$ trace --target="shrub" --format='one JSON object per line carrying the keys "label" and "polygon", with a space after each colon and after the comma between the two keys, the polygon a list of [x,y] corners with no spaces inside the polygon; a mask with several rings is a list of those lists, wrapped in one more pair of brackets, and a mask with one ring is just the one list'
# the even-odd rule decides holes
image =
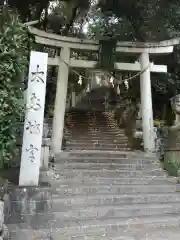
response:
{"label": "shrub", "polygon": [[16,140],[15,136],[18,125],[19,120],[21,116],[24,112],[23,107],[24,103],[23,102],[24,79],[23,74],[26,70],[28,62],[29,48],[31,41],[29,37],[28,31],[20,22],[17,14],[7,8],[1,8],[0,11],[0,166],[1,168],[8,164],[9,165],[12,158],[16,150]]}

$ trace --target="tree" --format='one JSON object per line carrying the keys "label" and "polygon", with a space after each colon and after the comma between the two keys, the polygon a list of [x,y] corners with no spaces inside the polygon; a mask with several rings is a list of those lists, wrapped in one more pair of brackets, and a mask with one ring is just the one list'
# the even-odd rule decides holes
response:
{"label": "tree", "polygon": [[[29,0],[25,1],[19,0],[8,0],[7,3],[12,7],[16,8],[20,14],[22,22],[40,19],[41,21],[37,27],[63,35],[83,37],[89,37],[97,39],[109,39],[108,41],[116,40],[129,41],[158,41],[171,38],[180,35],[180,30],[179,22],[180,20],[180,6],[178,0],[174,0],[170,1],[166,0],[153,0],[149,1],[135,0],[65,0],[58,0],[54,1],[46,0]],[[179,92],[180,86],[179,82],[180,74],[180,66],[179,45],[173,54],[165,58],[161,58],[154,60],[158,63],[168,64],[169,68],[169,75],[162,75],[161,80],[158,81],[159,76],[153,75],[153,88],[154,96],[159,94],[163,95],[165,99],[168,99],[177,92]],[[89,29],[87,36],[83,32],[83,27],[88,21]]]}
{"label": "tree", "polygon": [[[180,9],[179,2],[176,0],[171,1],[157,0],[153,0],[148,3],[140,0],[134,1],[136,0],[119,0],[115,1],[109,0],[99,0],[99,10],[93,18],[89,27],[89,37],[97,39],[106,39],[111,42],[113,38],[120,41],[158,41],[168,39],[179,36],[180,32],[179,19],[180,21]],[[164,103],[168,104],[170,98],[180,91],[180,57],[179,46],[177,46],[171,55],[155,58],[155,64],[168,64],[168,74],[152,74],[152,84],[153,100],[156,106],[163,98],[161,108]],[[139,86],[135,83],[132,91],[129,91],[129,97],[136,95],[138,98],[139,94]]]}
{"label": "tree", "polygon": [[20,15],[21,20],[24,22],[35,20],[41,20],[39,27],[46,29],[48,25],[51,26],[54,31],[60,34],[67,35],[74,23],[78,19],[83,19],[87,12],[90,6],[91,0],[26,0],[28,1],[20,0],[8,0],[2,2],[2,5],[8,5],[12,9],[16,9]]}

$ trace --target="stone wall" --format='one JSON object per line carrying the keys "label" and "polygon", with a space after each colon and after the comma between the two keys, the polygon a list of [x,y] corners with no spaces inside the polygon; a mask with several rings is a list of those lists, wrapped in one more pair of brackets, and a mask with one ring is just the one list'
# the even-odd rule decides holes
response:
{"label": "stone wall", "polygon": [[172,131],[169,130],[168,132],[166,129],[166,133],[164,136],[164,167],[168,172],[171,175],[175,176],[179,176],[180,174],[180,130]]}
{"label": "stone wall", "polygon": [[171,127],[165,126],[157,129],[156,146],[156,150],[159,160],[164,163],[163,164],[164,169],[170,174],[168,175],[174,176],[176,177],[180,175],[180,130],[171,131]]}
{"label": "stone wall", "polygon": [[[45,183],[38,187],[13,187],[5,197],[4,204],[6,206],[4,211],[5,215],[5,223],[7,224],[7,227],[1,223],[0,223],[3,228],[3,238],[0,237],[0,240],[16,239],[20,240],[30,239],[29,236],[24,235],[24,239],[23,238],[19,239],[18,229],[24,230],[33,229],[39,229],[39,226],[42,225],[42,218],[43,220],[43,224],[47,223],[47,229],[49,226],[49,219],[53,217],[51,213],[52,209],[52,193],[53,191],[50,185]],[[9,233],[6,232],[9,227]],[[33,236],[32,239],[36,239]]]}
{"label": "stone wall", "polygon": [[5,225],[10,215],[10,202],[9,195],[5,190],[6,187],[4,185],[2,188],[1,186],[1,190],[0,195],[1,195],[0,206],[0,240],[7,240],[11,239],[9,237],[9,232],[7,226]]}
{"label": "stone wall", "polygon": [[[24,236],[24,238],[19,239],[18,229],[34,229],[39,226],[37,225],[42,223],[41,219],[43,218],[43,223],[46,222],[48,227],[48,221],[51,216],[52,206],[52,193],[56,194],[56,190],[52,188],[50,184],[46,182],[41,182],[38,187],[20,187],[12,185],[8,182],[5,182],[4,185],[0,189],[0,194],[1,198],[0,203],[0,240],[14,240],[14,239],[21,240],[30,239],[29,236]],[[51,178],[54,176],[47,175]]]}
{"label": "stone wall", "polygon": [[116,110],[116,119],[118,124],[120,128],[124,128],[126,136],[128,137],[129,144],[130,144],[132,149],[137,150],[142,150],[142,133],[141,122],[141,118],[139,115],[139,108],[140,108],[139,104],[126,101],[124,101],[124,103],[119,107],[117,106],[115,112]]}

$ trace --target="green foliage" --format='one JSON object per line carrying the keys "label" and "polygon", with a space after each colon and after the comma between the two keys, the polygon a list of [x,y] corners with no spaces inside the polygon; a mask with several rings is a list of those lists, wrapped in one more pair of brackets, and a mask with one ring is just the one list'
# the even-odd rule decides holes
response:
{"label": "green foliage", "polygon": [[[34,20],[40,20],[38,27],[42,28],[46,30],[49,28],[55,32],[55,33],[67,35],[69,32],[73,33],[75,29],[74,24],[78,22],[79,27],[84,20],[89,9],[90,4],[92,0],[24,0],[7,0],[0,3],[18,11],[20,17],[23,22],[28,22]],[[78,29],[75,33],[79,32]]]}
{"label": "green foliage", "polygon": [[[153,0],[148,2],[140,0],[118,0],[114,1],[110,0],[99,0],[99,10],[90,22],[89,27],[89,37],[100,40],[109,38],[121,41],[159,41],[173,38],[180,35],[180,27],[179,23],[180,17],[180,8],[179,1],[175,0],[171,1],[165,0]],[[151,56],[154,63],[168,65],[168,74],[151,74],[152,85],[153,104],[158,111],[163,112],[164,105],[168,105],[169,99],[180,92],[180,46],[174,47],[174,53],[167,56]],[[127,93],[127,97],[133,99],[138,99],[140,95],[140,90],[138,80],[140,79],[138,78],[132,81],[131,87]],[[119,60],[126,62],[125,54],[121,54],[125,58]],[[129,55],[128,62],[137,60],[138,59],[131,60]]]}
{"label": "green foliage", "polygon": [[176,159],[172,158],[172,155],[171,157],[169,153],[169,157],[168,161],[165,161],[164,164],[164,169],[166,169],[169,175],[172,176],[176,177],[178,176],[178,172],[180,168],[180,162]]}
{"label": "green foliage", "polygon": [[23,113],[23,74],[25,71],[28,63],[29,45],[29,37],[27,29],[20,23],[17,15],[8,9],[2,8],[0,11],[0,167],[9,164],[12,157],[16,149],[15,145],[16,141],[15,136],[18,121]]}

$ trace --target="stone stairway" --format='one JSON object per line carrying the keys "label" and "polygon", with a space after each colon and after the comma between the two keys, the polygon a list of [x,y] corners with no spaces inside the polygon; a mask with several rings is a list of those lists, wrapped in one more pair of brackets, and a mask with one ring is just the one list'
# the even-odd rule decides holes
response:
{"label": "stone stairway", "polygon": [[97,111],[105,111],[105,100],[110,89],[111,88],[107,87],[103,86],[105,87],[101,87],[93,89],[89,92],[87,92],[85,97],[79,102],[76,105],[76,109],[81,110],[87,111],[91,111],[93,109]]}
{"label": "stone stairway", "polygon": [[75,110],[69,113],[66,119],[66,130],[65,139],[67,139],[64,150],[66,151],[77,150],[100,150],[105,151],[103,150],[118,151],[127,151],[131,150],[129,145],[128,140],[124,133],[124,130],[119,128],[115,119],[113,112],[107,111],[102,112],[100,111],[90,112]]}
{"label": "stone stairway", "polygon": [[52,169],[48,172],[42,172],[40,177],[41,181],[40,187],[36,188],[18,188],[13,191],[11,195],[12,204],[12,215],[8,222],[8,226],[13,240],[71,240],[69,239],[104,240],[171,240],[179,239],[180,233],[180,193],[177,192],[178,186],[160,167],[155,155],[149,155],[141,153],[110,151],[73,151],[69,152],[63,152],[52,165]]}

